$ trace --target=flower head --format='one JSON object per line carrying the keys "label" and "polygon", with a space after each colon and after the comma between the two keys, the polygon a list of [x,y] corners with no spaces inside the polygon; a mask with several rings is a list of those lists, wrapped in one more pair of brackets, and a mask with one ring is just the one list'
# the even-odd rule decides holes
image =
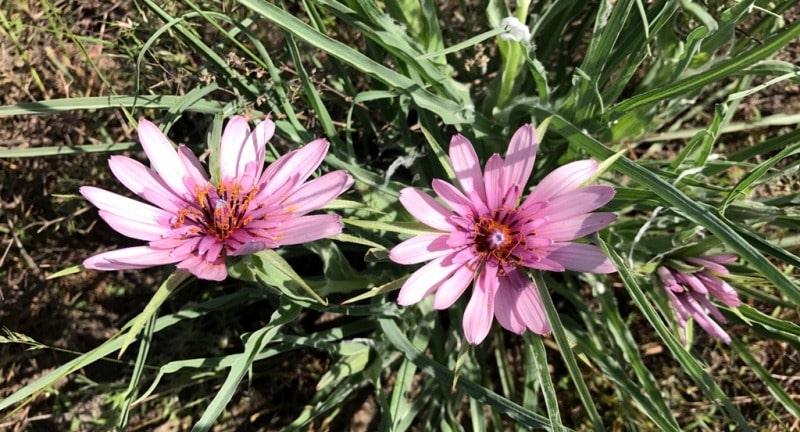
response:
{"label": "flower head", "polygon": [[410,276],[401,289],[397,302],[403,305],[413,304],[435,292],[434,307],[441,310],[450,307],[474,280],[474,288],[463,318],[465,338],[472,344],[479,344],[489,332],[494,316],[505,329],[521,334],[527,329],[544,335],[550,331],[536,287],[524,273],[525,268],[559,272],[569,270],[603,273],[615,272],[615,268],[596,246],[572,241],[604,228],[616,218],[613,213],[592,212],[609,202],[615,193],[611,186],[583,186],[597,170],[597,163],[590,160],[572,162],[553,171],[520,203],[520,199],[533,168],[538,145],[534,128],[527,124],[515,132],[504,159],[498,153],[490,157],[482,173],[473,145],[462,135],[453,136],[450,144],[449,155],[461,189],[436,178],[431,185],[444,205],[415,188],[406,188],[401,192],[400,201],[409,213],[435,231],[406,240],[391,250],[390,259],[404,265],[430,261]]}
{"label": "flower head", "polygon": [[531,37],[530,29],[517,18],[512,15],[501,20],[500,26],[507,31],[499,35],[502,38],[500,39],[526,43],[530,41]]}
{"label": "flower head", "polygon": [[739,307],[740,301],[737,293],[730,285],[719,277],[730,275],[725,265],[735,262],[737,257],[731,254],[723,254],[684,259],[682,263],[682,271],[666,264],[659,267],[657,271],[665,290],[676,313],[680,327],[685,328],[687,319],[692,318],[709,334],[727,343],[731,341],[730,337],[718,323],[726,323],[725,319],[715,305],[710,302],[709,297],[713,297],[730,307]]}
{"label": "flower head", "polygon": [[126,236],[146,241],[147,245],[114,250],[85,259],[83,267],[99,270],[137,269],[172,263],[202,279],[223,280],[227,275],[224,257],[248,254],[269,248],[312,241],[341,233],[342,226],[339,216],[331,214],[306,215],[311,211],[319,209],[352,186],[352,178],[345,171],[334,171],[307,182],[326,155],[329,145],[325,139],[319,139],[286,154],[264,169],[265,147],[276,129],[269,118],[262,121],[251,131],[246,117],[236,116],[230,119],[224,131],[220,146],[220,181],[214,184],[197,158],[186,146],[180,145],[176,150],[165,135],[151,122],[141,118],[138,128],[139,139],[151,164],[151,169],[128,157],[111,156],[109,165],[115,177],[129,189],[151,204],[147,204],[95,187],[85,186],[80,189],[82,195],[100,209],[99,214],[112,228]]}

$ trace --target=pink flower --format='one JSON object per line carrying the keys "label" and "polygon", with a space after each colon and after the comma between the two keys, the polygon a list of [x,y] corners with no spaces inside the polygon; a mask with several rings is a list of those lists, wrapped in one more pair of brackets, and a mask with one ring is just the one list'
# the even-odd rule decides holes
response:
{"label": "pink flower", "polygon": [[264,170],[265,147],[275,131],[275,124],[267,118],[251,130],[245,117],[235,116],[227,123],[220,145],[220,183],[212,184],[207,173],[193,153],[183,144],[175,149],[166,136],[151,122],[141,118],[138,128],[139,139],[151,163],[151,168],[125,156],[111,156],[109,165],[115,177],[130,190],[152,204],[147,204],[95,187],[85,186],[80,189],[82,195],[100,209],[99,214],[115,231],[132,238],[147,241],[147,245],[109,251],[86,259],[83,267],[98,270],[137,269],[173,263],[202,279],[223,280],[227,275],[224,257],[249,254],[268,248],[303,243],[339,234],[342,229],[340,217],[333,214],[306,215],[311,211],[320,209],[352,185],[352,178],[345,171],[334,171],[307,182],[326,155],[329,145],[325,139],[319,139],[286,154]]}
{"label": "pink flower", "polygon": [[657,271],[676,314],[680,327],[685,328],[687,319],[691,317],[709,334],[729,344],[731,339],[718,323],[726,323],[725,319],[716,306],[709,301],[710,295],[730,307],[738,307],[741,303],[737,293],[730,285],[719,277],[731,274],[724,265],[736,262],[736,255],[728,254],[695,257],[683,260],[688,267],[700,267],[695,271],[681,271],[667,265],[660,266]]}
{"label": "pink flower", "polygon": [[519,203],[532,171],[538,146],[534,128],[529,124],[518,129],[512,138],[505,159],[495,153],[487,162],[483,173],[471,142],[461,135],[454,136],[450,144],[449,155],[461,189],[436,178],[431,185],[444,205],[414,187],[401,190],[400,201],[410,214],[436,231],[408,239],[391,249],[390,258],[400,264],[428,263],[412,274],[399,291],[398,303],[409,306],[435,292],[434,307],[441,310],[450,307],[474,280],[472,295],[464,313],[463,327],[466,338],[471,344],[478,344],[488,335],[494,316],[504,328],[520,335],[527,329],[539,334],[547,334],[550,330],[537,289],[525,274],[525,268],[559,272],[568,270],[601,273],[617,271],[597,246],[571,241],[604,228],[615,219],[614,213],[591,213],[610,201],[614,194],[613,186],[582,186],[597,170],[597,163],[591,160],[577,161],[558,168],[543,179],[530,195]]}

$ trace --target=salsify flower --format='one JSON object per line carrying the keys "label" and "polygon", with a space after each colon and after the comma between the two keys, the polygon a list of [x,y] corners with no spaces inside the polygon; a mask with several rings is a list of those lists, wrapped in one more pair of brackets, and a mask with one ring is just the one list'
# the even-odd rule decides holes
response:
{"label": "salsify flower", "polygon": [[729,307],[738,307],[741,303],[737,293],[730,285],[721,278],[730,274],[729,270],[724,266],[736,261],[738,256],[731,254],[718,254],[684,259],[681,270],[667,264],[660,266],[657,271],[672,306],[675,311],[680,327],[685,328],[688,319],[692,318],[709,334],[729,344],[731,340],[730,336],[723,330],[719,323],[726,323],[725,319],[716,306],[708,298],[713,297]]}
{"label": "salsify flower", "polygon": [[467,342],[478,344],[485,338],[495,317],[502,327],[519,334],[528,329],[539,334],[547,334],[550,330],[537,289],[525,273],[525,268],[559,272],[570,270],[599,273],[617,271],[597,246],[572,241],[604,228],[615,219],[614,213],[592,212],[610,201],[614,194],[614,187],[599,185],[583,186],[598,169],[597,162],[590,160],[573,162],[558,168],[544,178],[527,198],[520,199],[533,168],[538,145],[535,130],[531,125],[524,125],[515,132],[508,147],[505,160],[498,153],[490,156],[483,173],[472,144],[463,136],[455,134],[450,143],[449,156],[461,189],[436,178],[431,185],[444,205],[414,187],[401,190],[400,200],[406,210],[422,223],[437,231],[427,234],[422,234],[402,242],[391,250],[390,259],[404,265],[430,261],[411,275],[401,288],[398,299],[400,305],[410,305],[435,292],[434,307],[441,310],[450,307],[475,280],[471,298],[464,311],[463,328]]}
{"label": "salsify flower", "polygon": [[275,131],[275,124],[267,118],[251,130],[246,117],[234,116],[229,120],[221,139],[219,155],[220,182],[214,184],[197,158],[186,146],[180,145],[176,150],[165,135],[151,122],[141,118],[138,127],[139,139],[151,164],[150,168],[126,156],[111,156],[109,165],[116,179],[151,205],[95,187],[85,186],[80,189],[82,195],[100,209],[99,214],[113,229],[129,237],[146,241],[147,245],[114,250],[85,259],[83,267],[99,270],[137,269],[172,263],[202,279],[223,280],[227,275],[225,257],[249,254],[268,248],[303,243],[339,234],[342,229],[340,216],[332,214],[306,215],[324,206],[352,186],[352,178],[344,171],[334,171],[307,182],[327,154],[329,143],[324,139],[318,139],[286,154],[264,169],[265,147]]}

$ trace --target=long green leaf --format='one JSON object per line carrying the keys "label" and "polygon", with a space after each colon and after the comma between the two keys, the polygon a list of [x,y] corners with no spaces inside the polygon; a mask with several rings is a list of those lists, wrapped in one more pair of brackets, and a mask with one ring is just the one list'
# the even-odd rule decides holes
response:
{"label": "long green leaf", "polygon": [[254,361],[256,356],[278,332],[282,326],[294,320],[301,310],[297,305],[287,302],[274,312],[268,325],[254,332],[247,338],[244,351],[234,362],[224,383],[199,420],[192,428],[192,432],[206,432],[211,429],[219,416],[235,393],[238,386]]}
{"label": "long green leaf", "polygon": [[749,188],[757,181],[769,171],[772,167],[785,158],[800,152],[800,141],[784,148],[778,153],[760,164],[741,179],[725,198],[720,206],[720,210],[723,214],[729,204],[742,195],[746,195]]}
{"label": "long green leaf", "polygon": [[766,369],[755,358],[744,344],[738,339],[734,337],[730,343],[733,348],[741,358],[762,381],[767,387],[770,393],[785,407],[788,412],[797,418],[800,418],[800,404],[794,401],[790,395],[780,386]]}
{"label": "long green leaf", "polygon": [[623,101],[611,107],[606,113],[610,116],[619,115],[628,111],[685,93],[702,87],[708,84],[733,74],[762,60],[773,54],[800,35],[800,21],[797,21],[775,36],[754,48],[742,54],[721,62],[703,72],[677,81],[668,85],[651,90]]}
{"label": "long green leaf", "polygon": [[[488,389],[463,378],[457,381],[457,387],[472,398],[482,403],[490,405],[506,414],[513,419],[530,428],[544,428],[550,430],[551,426],[547,418],[530,411]],[[380,327],[391,344],[417,365],[422,371],[438,380],[444,388],[449,388],[453,381],[453,373],[444,366],[426,356],[413,346],[397,325],[395,320],[383,318],[378,320]]]}
{"label": "long green leaf", "polygon": [[122,342],[118,356],[121,357],[124,353],[127,347],[134,341],[146,324],[156,313],[160,307],[173,291],[179,287],[183,282],[191,276],[191,273],[183,270],[175,270],[161,285],[140,314],[133,319],[130,328],[125,335]]}
{"label": "long green leaf", "polygon": [[273,22],[307,43],[326,52],[344,62],[392,87],[409,94],[420,107],[436,113],[447,124],[471,123],[474,119],[473,113],[454,102],[435,95],[424,89],[409,78],[376,62],[352,48],[321,33],[280,8],[263,0],[239,0],[239,2],[265,18]]}
{"label": "long green leaf", "polygon": [[[112,96],[80,97],[76,98],[53,99],[34,102],[25,102],[12,105],[0,106],[0,117],[19,115],[44,115],[62,112],[118,108],[129,108],[134,107],[143,108],[169,109],[179,105],[185,101],[184,96],[156,95],[144,95],[136,96],[114,95]],[[195,101],[184,108],[188,111],[211,114],[219,112],[223,109],[224,104],[216,101],[201,100]]]}
{"label": "long green leaf", "polygon": [[540,272],[534,272],[535,284],[541,299],[555,339],[559,347],[563,359],[567,367],[570,376],[578,392],[578,395],[585,409],[595,431],[604,431],[603,423],[583,378],[582,373],[577,363],[565,330],[544,280]]}
{"label": "long green leaf", "polygon": [[524,337],[530,358],[532,359],[541,384],[542,390],[550,421],[553,426],[553,432],[560,432],[564,430],[560,415],[557,396],[548,367],[546,352],[541,336],[525,333]]}
{"label": "long green leaf", "polygon": [[[37,379],[0,401],[0,411],[17,404],[50,387],[63,378],[74,372],[107,356],[116,351],[122,346],[123,338],[116,336],[90,351],[66,363]],[[235,293],[215,298],[198,305],[181,310],[177,313],[161,317],[156,321],[153,332],[158,332],[164,329],[184,320],[197,318],[211,311],[229,307],[255,297],[259,297],[263,294],[254,289],[242,289]]]}

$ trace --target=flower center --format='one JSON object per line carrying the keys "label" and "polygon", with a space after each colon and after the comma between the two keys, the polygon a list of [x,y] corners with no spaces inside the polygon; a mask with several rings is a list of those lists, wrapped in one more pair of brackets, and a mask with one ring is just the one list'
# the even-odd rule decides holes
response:
{"label": "flower center", "polygon": [[495,258],[498,262],[503,263],[510,259],[512,251],[519,243],[518,236],[508,225],[493,218],[481,217],[474,226],[474,242],[477,252],[485,256],[490,256]]}
{"label": "flower center", "polygon": [[224,182],[215,188],[210,184],[195,187],[195,194],[196,202],[191,205],[181,209],[172,223],[173,228],[178,228],[184,226],[189,226],[189,232],[193,234],[205,233],[223,241],[229,237],[238,229],[248,224],[252,219],[248,214],[249,207],[258,192],[255,187],[245,193],[239,183],[230,183]]}

